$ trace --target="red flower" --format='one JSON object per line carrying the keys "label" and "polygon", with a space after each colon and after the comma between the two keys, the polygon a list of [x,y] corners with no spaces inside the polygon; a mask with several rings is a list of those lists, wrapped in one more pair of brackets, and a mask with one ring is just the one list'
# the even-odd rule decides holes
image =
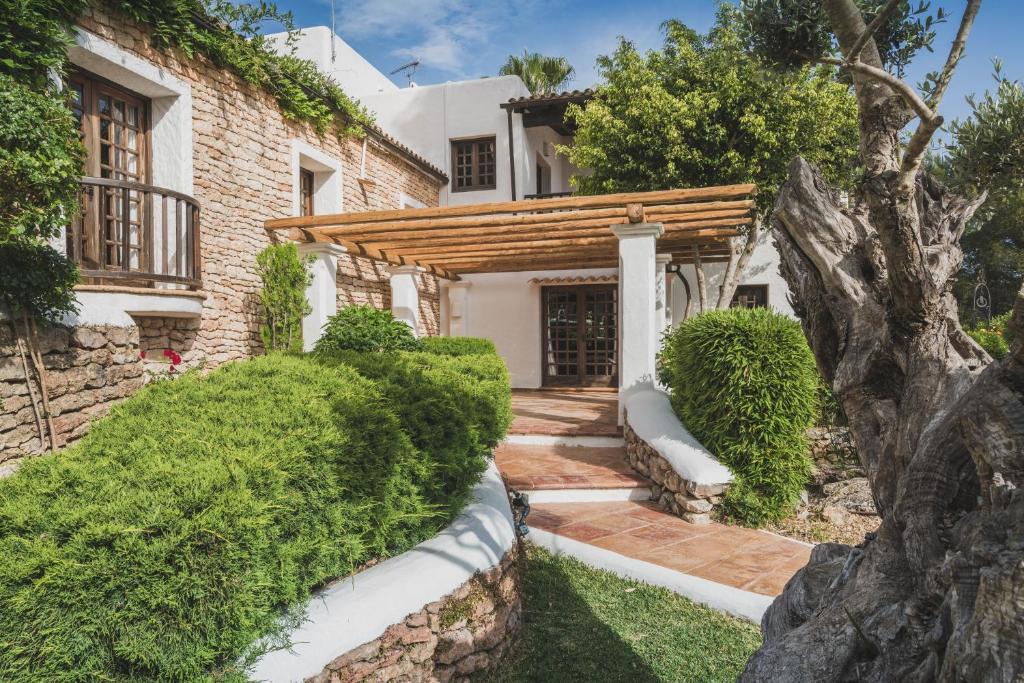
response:
{"label": "red flower", "polygon": [[146,357],[145,351],[140,351],[139,355],[141,359],[145,359]]}
{"label": "red flower", "polygon": [[180,355],[175,352],[172,352],[171,361],[171,363],[175,365],[180,364],[182,360]]}
{"label": "red flower", "polygon": [[171,365],[169,368],[169,374],[172,374],[176,372],[176,369],[174,365]]}
{"label": "red flower", "polygon": [[173,352],[170,348],[165,348],[163,352],[163,356],[169,358],[172,356]]}

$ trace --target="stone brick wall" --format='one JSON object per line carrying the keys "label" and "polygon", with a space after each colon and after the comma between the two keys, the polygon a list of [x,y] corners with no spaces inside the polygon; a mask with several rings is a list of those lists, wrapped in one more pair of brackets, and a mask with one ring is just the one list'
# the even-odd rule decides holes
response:
{"label": "stone brick wall", "polygon": [[727,485],[704,485],[684,479],[677,473],[668,461],[631,429],[627,420],[624,425],[624,433],[627,460],[634,469],[654,482],[652,486],[652,497],[665,509],[689,522],[699,524],[711,522],[711,513],[715,505],[719,503]]}
{"label": "stone brick wall", "polygon": [[[144,370],[139,358],[139,333],[135,327],[84,327],[74,328],[42,326],[39,331],[39,345],[47,375],[50,404],[59,445],[75,440],[87,431],[92,420],[105,414],[115,401],[131,394],[144,384]],[[42,452],[47,445],[40,442],[29,388],[11,325],[0,316],[0,399],[3,409],[0,419],[0,475],[13,470],[13,465],[23,456]],[[37,405],[42,413],[34,372],[29,359]]]}
{"label": "stone brick wall", "polygon": [[[369,181],[358,179],[364,147],[362,141],[352,138],[339,140],[332,132],[321,138],[310,125],[286,120],[270,95],[248,85],[231,72],[216,67],[203,58],[189,59],[179,51],[153,48],[147,30],[119,16],[113,18],[103,10],[93,7],[78,21],[83,28],[160,67],[192,87],[194,194],[201,206],[201,230],[202,276],[207,296],[200,325],[191,341],[190,351],[205,358],[211,367],[230,360],[247,357],[261,351],[257,295],[260,284],[255,267],[255,255],[272,241],[263,227],[264,219],[293,215],[292,141],[298,138],[341,162],[343,211],[402,208],[402,194],[429,206],[436,206],[442,180],[377,139],[367,140],[364,172]],[[383,268],[366,259],[341,256],[339,267],[339,300],[344,303],[364,301],[386,306],[389,291]],[[425,288],[425,311],[437,318],[436,287]],[[425,327],[436,330],[437,320],[430,320]]]}
{"label": "stone brick wall", "polygon": [[403,622],[389,627],[382,636],[338,657],[319,674],[307,680],[313,683],[355,683],[363,681],[439,681],[468,680],[468,675],[494,669],[519,633],[522,615],[520,573],[517,551],[515,545],[498,566],[486,572],[479,573],[453,593],[406,617]]}

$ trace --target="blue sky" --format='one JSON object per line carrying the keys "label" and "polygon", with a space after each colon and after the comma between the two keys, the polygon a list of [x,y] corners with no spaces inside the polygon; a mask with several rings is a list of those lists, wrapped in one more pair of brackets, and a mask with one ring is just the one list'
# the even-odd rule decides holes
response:
{"label": "blue sky", "polygon": [[[385,74],[414,57],[423,63],[413,79],[422,85],[495,74],[508,55],[526,50],[567,57],[578,72],[572,87],[587,87],[598,80],[594,59],[613,50],[618,36],[624,36],[643,49],[658,47],[661,40],[660,23],[672,17],[704,32],[714,21],[716,0],[693,0],[659,1],[565,0],[558,2],[487,0],[476,2],[461,0],[335,0],[338,33]],[[1018,31],[1024,17],[1024,4],[1016,0],[984,0],[967,51],[941,109],[948,120],[969,114],[964,96],[991,87],[991,58],[1002,58],[1006,75],[1024,80],[1024,51]],[[925,73],[940,66],[962,11],[963,1],[936,0],[932,5],[945,7],[951,14],[950,22],[939,27],[936,54],[921,53],[907,76],[915,84]],[[330,24],[330,4],[328,0],[278,0],[279,7],[292,10],[300,27]],[[397,84],[406,85],[402,76],[395,76]]]}

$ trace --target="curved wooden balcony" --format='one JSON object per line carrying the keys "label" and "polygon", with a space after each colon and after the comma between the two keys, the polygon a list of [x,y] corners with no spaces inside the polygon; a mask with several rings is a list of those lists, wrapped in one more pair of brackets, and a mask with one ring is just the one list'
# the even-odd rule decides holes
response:
{"label": "curved wooden balcony", "polygon": [[130,181],[90,177],[81,178],[82,196],[82,213],[70,225],[67,234],[67,253],[79,267],[85,283],[157,288],[158,283],[193,290],[201,289],[200,208],[196,198],[168,189]]}

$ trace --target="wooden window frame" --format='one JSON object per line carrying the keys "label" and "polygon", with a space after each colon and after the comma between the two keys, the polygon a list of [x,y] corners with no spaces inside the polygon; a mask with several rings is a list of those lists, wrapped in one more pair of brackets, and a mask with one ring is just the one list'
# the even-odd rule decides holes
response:
{"label": "wooden window frame", "polygon": [[[467,138],[451,140],[451,192],[464,192],[493,190],[497,188],[498,148],[495,135]],[[481,175],[481,165],[479,147],[480,143],[489,143],[493,145],[494,151],[494,161],[493,182],[485,185],[478,183]],[[470,177],[471,185],[462,187],[457,186],[459,177],[458,168],[458,150],[460,145],[470,145],[471,152],[470,171]]]}
{"label": "wooden window frame", "polygon": [[[746,284],[737,286],[733,299],[730,303],[730,307],[738,307],[738,300],[743,290],[749,290],[747,291],[757,290],[764,302],[763,307],[769,307],[769,301],[768,297],[769,293],[769,288],[767,284]],[[754,306],[758,308],[763,306]]]}
{"label": "wooden window frame", "polygon": [[299,175],[300,216],[311,216],[315,215],[315,173],[305,168],[299,168]]}
{"label": "wooden window frame", "polygon": [[79,82],[82,86],[82,126],[83,142],[87,149],[85,169],[86,175],[92,177],[100,177],[99,119],[94,110],[97,86],[127,100],[137,100],[143,119],[139,127],[143,133],[140,148],[140,182],[152,185],[152,102],[150,98],[84,69],[73,67],[67,76],[68,86],[72,82]]}

